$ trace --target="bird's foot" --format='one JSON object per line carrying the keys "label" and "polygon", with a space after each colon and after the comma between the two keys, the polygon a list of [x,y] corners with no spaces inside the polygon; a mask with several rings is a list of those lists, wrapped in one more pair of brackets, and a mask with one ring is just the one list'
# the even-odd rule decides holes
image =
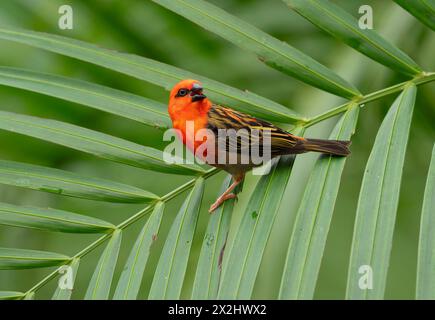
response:
{"label": "bird's foot", "polygon": [[209,213],[213,213],[221,204],[227,200],[232,199],[237,199],[237,195],[233,193],[228,193],[230,194],[225,194],[219,197],[214,204],[212,204],[209,210]]}

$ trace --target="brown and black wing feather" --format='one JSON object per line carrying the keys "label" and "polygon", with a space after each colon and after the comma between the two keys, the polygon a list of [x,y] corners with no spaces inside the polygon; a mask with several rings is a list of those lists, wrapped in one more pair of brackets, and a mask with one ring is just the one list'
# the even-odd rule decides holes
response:
{"label": "brown and black wing feather", "polygon": [[[242,143],[243,139],[233,140],[235,139],[227,139],[226,144],[228,149],[232,143],[237,143],[236,147],[239,152],[248,147],[258,147],[261,153],[263,152],[262,148],[267,144],[263,144],[263,139],[266,133],[270,134],[271,148],[271,152],[272,156],[291,153],[299,153],[305,151],[299,150],[299,146],[304,139],[293,135],[283,130],[268,122],[220,105],[213,105],[208,112],[208,127],[217,137],[220,129],[235,129],[242,137],[244,132],[248,134],[245,141],[249,141],[249,144]],[[251,134],[254,129],[258,131],[258,139],[256,134]]]}
{"label": "brown and black wing feather", "polygon": [[[283,130],[268,122],[220,105],[213,105],[208,112],[209,123],[207,128],[211,130],[218,136],[218,129],[233,129],[237,131],[241,129],[246,129],[247,135],[246,139],[244,144],[240,140],[226,139],[226,145],[228,149],[232,144],[237,143],[236,147],[239,153],[246,148],[258,147],[261,155],[263,152],[263,147],[267,146],[267,143],[263,143],[263,138],[266,132],[270,133],[271,153],[272,157],[287,154],[296,154],[311,151],[340,156],[346,156],[350,154],[349,146],[352,142],[348,141],[315,139],[302,138],[291,134]],[[258,130],[258,138],[250,133],[255,129]]]}

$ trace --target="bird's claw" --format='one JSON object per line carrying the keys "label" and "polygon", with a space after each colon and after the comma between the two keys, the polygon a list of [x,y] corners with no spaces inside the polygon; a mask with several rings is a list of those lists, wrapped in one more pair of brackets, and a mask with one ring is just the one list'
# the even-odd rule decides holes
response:
{"label": "bird's claw", "polygon": [[222,196],[218,198],[214,204],[212,204],[209,210],[209,213],[213,213],[219,206],[227,200],[232,199],[237,199],[237,195],[233,193],[231,193]]}

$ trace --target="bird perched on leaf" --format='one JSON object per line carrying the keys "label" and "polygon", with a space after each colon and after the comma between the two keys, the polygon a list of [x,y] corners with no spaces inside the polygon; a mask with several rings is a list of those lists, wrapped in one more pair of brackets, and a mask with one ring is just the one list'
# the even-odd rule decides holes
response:
{"label": "bird perched on leaf", "polygon": [[[223,154],[225,159],[229,159],[232,154],[239,160],[243,151],[254,146],[264,151],[265,145],[270,148],[270,154],[272,158],[283,155],[303,153],[313,151],[336,156],[346,156],[350,154],[349,147],[350,141],[311,139],[296,136],[268,122],[234,110],[225,106],[215,104],[207,98],[199,81],[188,79],[176,84],[170,92],[168,111],[173,124],[173,128],[177,131],[181,140],[195,155],[211,165],[224,170],[231,174],[233,178],[233,182],[230,186],[216,201],[210,208],[208,212],[212,212],[228,199],[237,197],[232,191],[244,178],[246,172],[259,165],[251,161],[243,163],[239,161],[235,163],[218,161],[218,156]],[[223,130],[231,130],[232,128],[237,132],[249,132],[257,131],[261,134],[254,137],[254,135],[247,136],[243,143],[240,139],[225,139],[224,143],[220,143],[219,133]],[[189,122],[193,128],[193,133],[206,129],[207,134],[202,139],[196,139],[194,135],[189,135]],[[209,148],[198,156],[197,152],[202,144],[207,141],[212,143],[213,148]],[[267,134],[270,138],[269,144],[264,144]]]}

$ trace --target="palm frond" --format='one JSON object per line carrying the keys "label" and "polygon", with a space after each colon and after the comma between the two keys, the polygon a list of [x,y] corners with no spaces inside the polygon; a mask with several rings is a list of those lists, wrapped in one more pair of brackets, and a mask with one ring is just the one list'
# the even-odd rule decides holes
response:
{"label": "palm frond", "polygon": [[18,206],[0,202],[0,224],[19,227],[33,228],[42,230],[72,233],[105,233],[112,230],[116,227],[108,222],[99,219],[65,211],[46,208],[40,208],[25,206]]}
{"label": "palm frond", "polygon": [[21,292],[11,291],[0,291],[0,300],[17,300],[22,299],[22,298],[24,295],[25,294]]}
{"label": "palm frond", "polygon": [[[233,243],[227,250],[224,256],[222,280],[219,288],[218,299],[250,299],[265,248],[271,232],[283,195],[290,176],[295,158],[295,156],[282,156],[279,160],[275,162],[271,170],[268,175],[262,176],[250,198],[247,206],[244,212],[242,220]],[[296,129],[296,132],[301,133],[301,129]]]}
{"label": "palm frond", "polygon": [[415,0],[411,1],[403,0],[394,0],[395,2],[406,10],[427,26],[433,30],[435,30],[435,1],[431,0]]}
{"label": "palm frond", "polygon": [[[70,281],[71,279],[71,283],[64,283],[64,286],[62,286],[58,285],[52,297],[52,300],[70,300],[72,295],[77,274],[80,263],[80,259],[76,258],[74,258],[70,264],[65,267],[67,267],[71,268],[70,271],[66,269],[62,272],[64,273],[68,272],[72,272],[69,276],[73,278],[66,278],[66,281]],[[67,286],[72,285],[72,288]],[[61,279],[58,280],[61,281]]]}
{"label": "palm frond", "polygon": [[[351,299],[382,299],[384,295],[397,208],[404,160],[416,94],[416,87],[412,85],[404,90],[392,105],[379,130],[366,167],[359,198],[354,231],[348,277],[346,298]],[[376,273],[376,281],[373,281],[373,288],[369,290],[369,287],[361,286],[361,268],[363,267]],[[369,280],[373,273],[368,270],[366,274]]]}
{"label": "palm frond", "polygon": [[[292,173],[294,156],[281,157],[272,167],[270,174],[262,176],[256,185],[247,183],[241,204],[231,200],[224,203],[209,219],[205,232],[198,261],[193,261],[192,244],[196,231],[206,179],[217,173],[217,169],[206,170],[197,164],[165,163],[165,153],[149,146],[143,146],[111,135],[68,123],[0,110],[0,129],[53,143],[94,155],[100,158],[156,172],[193,176],[191,180],[173,188],[161,197],[149,191],[114,181],[21,162],[0,160],[0,183],[79,198],[117,204],[123,210],[129,203],[146,204],[141,210],[115,223],[63,210],[0,203],[0,225],[39,229],[50,232],[87,233],[101,234],[98,238],[71,256],[53,252],[13,248],[0,248],[0,269],[7,270],[58,267],[25,292],[0,291],[0,299],[40,299],[39,290],[65,270],[72,270],[74,287],[79,264],[87,254],[106,243],[87,288],[85,299],[109,299],[113,288],[115,299],[138,299],[151,252],[164,217],[163,213],[168,202],[186,192],[187,196],[172,224],[159,257],[148,299],[178,299],[186,297],[193,283],[192,299],[249,299],[256,295],[257,278],[283,197]],[[152,0],[162,6],[258,56],[266,64],[310,85],[348,99],[343,104],[309,118],[267,98],[235,88],[185,70],[146,58],[105,49],[93,44],[66,37],[20,29],[0,28],[0,38],[88,62],[168,89],[181,79],[192,78],[201,81],[213,102],[221,103],[255,116],[278,123],[300,135],[309,127],[343,113],[330,135],[331,139],[350,139],[355,128],[360,107],[389,95],[401,93],[389,110],[379,130],[366,167],[359,198],[349,268],[346,298],[351,299],[381,299],[384,295],[404,161],[417,87],[435,81],[435,73],[424,72],[412,58],[372,30],[360,30],[356,19],[338,6],[326,1],[283,0],[294,10],[318,27],[376,61],[413,78],[363,95],[354,85],[302,52],[214,5],[201,0]],[[314,295],[342,174],[346,159],[320,156],[315,163],[296,214],[294,224],[290,226],[290,242],[284,241],[287,253],[280,286],[276,291],[281,299],[312,299]],[[112,88],[85,81],[18,68],[0,67],[0,85],[26,90],[80,104],[161,129],[171,126],[164,103]],[[417,299],[434,298],[434,243],[432,234],[434,174],[434,147],[423,203],[418,254]],[[116,287],[112,286],[123,237],[128,227],[138,223],[151,213],[132,246]],[[395,0],[422,22],[433,28],[434,1],[417,0],[410,2]],[[374,272],[373,290],[365,290],[360,287],[360,266],[368,267]],[[57,300],[71,300],[73,289],[59,285],[51,298]],[[232,225],[232,213],[242,213],[240,225]],[[196,264],[195,277],[186,277],[187,270]],[[231,183],[231,177],[227,176],[222,185],[222,192]],[[243,202],[249,199],[246,208]]]}
{"label": "palm frond", "polygon": [[70,257],[57,253],[37,250],[33,250],[12,248],[0,248],[0,270],[8,270],[29,269],[63,265],[69,261]]}
{"label": "palm frond", "polygon": [[[230,228],[231,217],[234,209],[235,202],[234,198],[226,201],[211,215],[203,241],[196,271],[192,294],[192,299],[216,299],[222,272],[222,268],[223,258],[227,242],[228,235]],[[231,177],[229,174],[223,183],[219,195],[223,193],[231,184]]]}
{"label": "palm frond", "polygon": [[242,20],[207,2],[200,0],[152,0],[155,2],[179,14],[247,50],[256,54],[261,61],[274,68],[314,86],[346,98],[351,98],[360,94],[356,88],[329,69],[307,55],[284,42],[274,38]]}
{"label": "palm frond", "polygon": [[180,209],[168,235],[155,272],[149,295],[149,299],[179,299],[184,279],[193,238],[196,229],[204,188],[204,179],[198,178],[192,190]]}
{"label": "palm frond", "polygon": [[63,122],[8,112],[0,111],[0,129],[22,134],[68,147],[74,149],[93,154],[99,157],[141,168],[169,173],[193,175],[204,172],[202,168],[195,164],[183,164],[180,158],[178,163],[169,164],[164,160],[164,156],[162,152],[153,148],[139,145],[126,140]]}
{"label": "palm frond", "polygon": [[417,270],[416,295],[417,299],[435,300],[435,234],[433,230],[435,223],[435,146],[433,147],[430,166],[428,172],[426,185],[423,202],[421,217]]}
{"label": "palm frond", "polygon": [[220,103],[230,105],[237,109],[269,120],[295,122],[303,120],[299,115],[287,108],[273,101],[250,92],[240,90],[196,74],[146,58],[129,54],[125,54],[101,48],[95,45],[69,38],[48,34],[24,30],[0,28],[0,38],[25,44],[68,56],[108,68],[163,87],[169,90],[174,84],[183,79],[196,79],[202,82],[213,100]]}
{"label": "palm frond", "polygon": [[127,203],[147,203],[159,199],[157,195],[139,188],[105,179],[90,177],[62,170],[19,162],[0,160],[0,183],[10,185],[42,191],[67,196],[95,200],[110,202]]}
{"label": "palm frond", "polygon": [[338,6],[326,0],[318,1],[320,0],[284,0],[291,8],[317,26],[369,57],[391,68],[403,73],[413,76],[421,73],[421,69],[410,57],[376,33],[374,30],[360,28],[356,19]]}
{"label": "palm frond", "polygon": [[137,239],[131,251],[118,283],[114,296],[114,299],[121,300],[136,299],[140,289],[144,272],[150,252],[152,244],[156,241],[165,206],[163,202],[159,202],[155,207],[151,215],[144,226]]}
{"label": "palm frond", "polygon": [[[329,229],[339,188],[341,176],[345,164],[346,158],[320,156],[313,169],[298,210],[288,249],[287,256],[281,283],[279,299],[312,299],[314,292]],[[349,140],[355,129],[358,116],[358,107],[354,106],[344,114],[336,125],[329,138],[337,140]]]}
{"label": "palm frond", "polygon": [[85,300],[105,300],[109,298],[110,291],[114,273],[116,265],[121,244],[122,234],[122,230],[115,230],[112,235],[103,253],[100,258],[96,268],[94,272],[85,295]]}
{"label": "palm frond", "polygon": [[167,107],[162,103],[123,91],[110,88],[85,81],[22,69],[6,67],[0,67],[0,84],[2,85],[14,87],[47,95],[84,105],[149,125],[162,129],[166,129],[171,127],[171,123],[166,111]]}

